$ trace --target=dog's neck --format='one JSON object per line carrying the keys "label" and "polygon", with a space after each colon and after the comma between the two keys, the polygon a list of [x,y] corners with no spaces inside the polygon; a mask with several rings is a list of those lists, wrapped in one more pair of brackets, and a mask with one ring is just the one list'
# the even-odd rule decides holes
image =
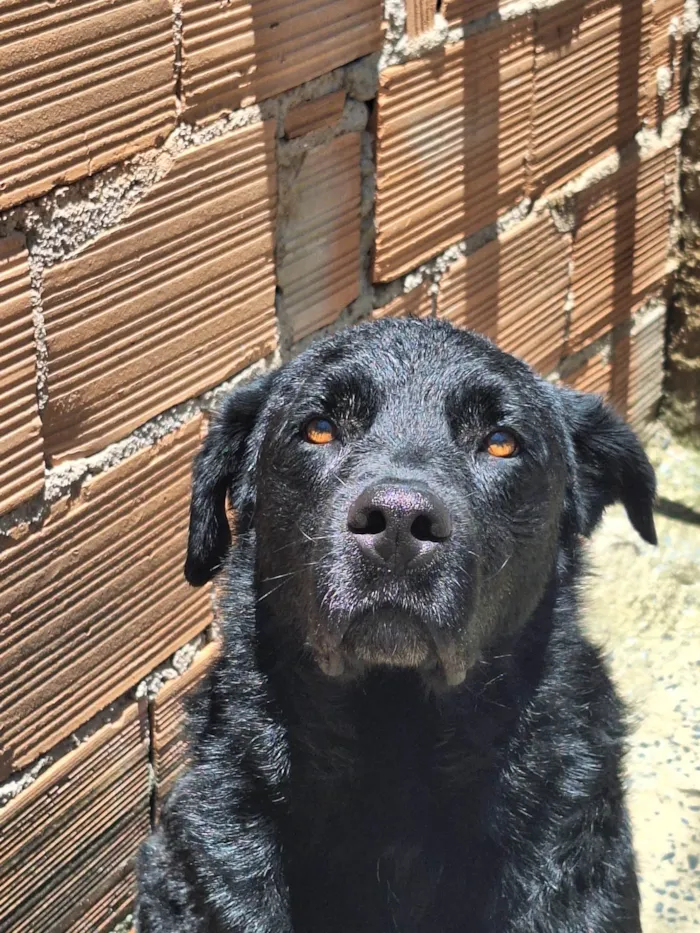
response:
{"label": "dog's neck", "polygon": [[[232,734],[250,734],[251,747],[258,749],[260,730],[283,728],[293,773],[314,775],[324,783],[355,780],[364,767],[373,767],[378,757],[397,761],[414,753],[417,747],[434,749],[449,770],[450,748],[460,749],[460,760],[465,761],[464,748],[473,748],[475,760],[487,750],[502,746],[517,725],[517,720],[546,688],[548,681],[561,666],[557,659],[577,629],[575,588],[572,583],[579,562],[577,546],[560,550],[549,581],[537,607],[516,637],[495,646],[475,665],[462,685],[437,693],[431,690],[417,672],[376,669],[356,680],[344,682],[323,674],[288,620],[277,616],[267,601],[257,602],[252,584],[253,548],[239,547],[231,557],[220,593],[225,624],[227,681],[236,685],[237,697],[250,697],[250,715],[241,719],[239,701],[237,719],[230,724]],[[268,772],[267,758],[261,749],[259,767]],[[276,782],[287,768],[271,769]]]}
{"label": "dog's neck", "polygon": [[[459,761],[465,762],[464,748],[473,748],[475,758],[484,759],[484,750],[500,746],[514,726],[514,721],[538,689],[549,663],[558,618],[572,616],[573,594],[555,572],[537,608],[518,635],[496,645],[474,666],[461,686],[435,692],[418,671],[383,668],[370,669],[365,675],[347,681],[325,675],[302,644],[289,637],[289,627],[266,609],[258,611],[259,661],[286,717],[292,759],[304,770],[329,779],[355,779],[365,766],[381,770],[381,761],[392,762],[392,769],[403,760],[426,760],[438,755],[444,767],[449,767],[451,747],[459,750]],[[279,628],[286,628],[286,640],[280,638]]]}

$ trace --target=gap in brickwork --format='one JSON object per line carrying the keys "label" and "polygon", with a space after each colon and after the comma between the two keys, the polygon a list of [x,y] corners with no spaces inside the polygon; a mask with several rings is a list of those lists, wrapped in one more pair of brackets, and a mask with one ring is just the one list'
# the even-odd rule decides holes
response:
{"label": "gap in brickwork", "polygon": [[174,93],[176,98],[178,110],[178,117],[181,114],[183,101],[182,88],[182,70],[183,66],[182,53],[183,26],[182,13],[182,0],[173,0],[172,7],[172,23],[174,54],[173,62],[174,78]]}

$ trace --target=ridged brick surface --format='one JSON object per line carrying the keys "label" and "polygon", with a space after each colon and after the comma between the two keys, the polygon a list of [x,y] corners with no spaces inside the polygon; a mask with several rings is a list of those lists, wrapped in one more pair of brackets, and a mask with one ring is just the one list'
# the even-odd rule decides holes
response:
{"label": "ridged brick surface", "polygon": [[120,920],[128,901],[124,888],[131,880],[133,859],[137,847],[149,831],[149,797],[148,752],[138,709],[133,705],[115,722],[105,726],[76,749],[67,754],[0,811],[0,932],[7,933],[92,933]]}
{"label": "ridged brick surface", "polygon": [[0,7],[0,140],[0,210],[25,199],[42,194],[55,185],[71,182],[154,144],[173,128],[175,121],[172,24],[169,0],[58,0],[54,2],[29,2],[25,0],[4,0]]}
{"label": "ridged brick surface", "polygon": [[372,316],[376,318],[387,317],[402,317],[409,316],[422,318],[432,316],[433,308],[433,298],[430,292],[429,283],[424,282],[416,288],[397,297],[382,307],[374,310]]}
{"label": "ridged brick surface", "polygon": [[568,372],[563,381],[579,391],[588,392],[602,396],[606,402],[614,407],[625,418],[627,414],[627,405],[630,388],[630,340],[629,327],[626,325],[615,332],[611,332],[598,352],[594,352],[577,368]]}
{"label": "ridged brick surface", "polygon": [[677,174],[677,150],[663,150],[641,164],[637,173],[635,225],[635,248],[633,270],[633,294],[636,301],[663,279],[669,254],[673,190]]}
{"label": "ridged brick surface", "polygon": [[630,338],[629,376],[627,398],[627,419],[632,426],[638,429],[655,416],[661,394],[664,376],[665,311],[661,309],[656,314],[634,325]]}
{"label": "ridged brick surface", "polygon": [[46,273],[43,300],[49,356],[49,399],[43,420],[47,452],[57,461],[90,453],[123,436],[154,415],[221,382],[275,348],[277,341],[274,295],[273,229],[276,201],[274,128],[269,122],[244,129],[177,156],[168,175],[156,184],[125,220],[69,261],[51,267]]}
{"label": "ridged brick surface", "polygon": [[526,150],[529,134],[533,49],[530,19],[520,18],[428,55],[424,59],[388,69],[380,77],[377,123],[377,171],[375,280],[385,281],[409,270],[461,238],[496,220],[500,212],[516,202],[524,191]]}
{"label": "ridged brick surface", "polygon": [[[114,933],[116,922],[131,912],[136,889],[136,879],[133,867],[126,870],[122,868],[115,871],[105,884],[105,894],[98,899],[85,913],[66,929],[64,933]],[[139,842],[144,839],[147,834],[143,834]],[[131,928],[130,933],[135,933],[135,929]]]}
{"label": "ridged brick surface", "polygon": [[[649,65],[647,92],[648,120],[652,123],[659,123],[681,107],[683,44],[682,27],[684,0],[653,0],[651,19],[650,61]],[[662,98],[658,93],[659,68],[663,70],[663,78],[669,81],[670,85]]]}
{"label": "ridged brick surface", "polygon": [[409,36],[414,37],[433,28],[435,18],[436,6],[435,0],[406,0],[406,10],[407,14],[406,31]]}
{"label": "ridged brick surface", "polygon": [[454,28],[497,11],[499,7],[499,0],[443,0],[443,13],[450,26]]}
{"label": "ridged brick surface", "polygon": [[382,40],[380,0],[235,0],[224,4],[217,0],[182,0],[183,38],[182,86],[187,107],[202,110],[226,110],[274,96],[379,48]]}
{"label": "ridged brick surface", "polygon": [[570,321],[569,346],[572,352],[583,347],[628,317],[650,289],[663,280],[668,252],[671,203],[671,184],[676,159],[674,150],[663,150],[641,164],[635,160],[625,162],[617,173],[579,195],[577,228],[574,236],[573,281],[574,302]]}
{"label": "ridged brick surface", "polygon": [[186,543],[191,462],[199,444],[200,421],[196,419],[161,442],[86,482],[78,500],[57,502],[42,529],[8,544],[0,554],[0,619],[0,778],[30,763],[127,690],[210,622],[209,593],[187,587],[182,572]]}
{"label": "ridged brick surface", "polygon": [[332,126],[337,123],[343,112],[346,96],[345,91],[341,90],[312,101],[308,101],[291,108],[286,115],[284,123],[285,134],[290,138],[295,138],[317,130]]}
{"label": "ridged brick surface", "polygon": [[456,262],[443,277],[438,295],[438,314],[461,326],[486,334],[505,350],[523,358],[534,367],[544,372],[552,370],[562,356],[565,333],[570,237],[558,233],[549,215],[543,214],[511,229],[498,240],[491,241],[474,253]]}
{"label": "ridged brick surface", "polygon": [[36,394],[36,369],[28,258],[23,239],[16,235],[0,240],[0,425],[0,514],[6,512],[24,500],[39,492],[43,485],[44,471],[40,424]]}
{"label": "ridged brick surface", "polygon": [[607,400],[610,396],[612,385],[612,364],[602,353],[597,353],[591,356],[572,372],[565,377],[564,381],[573,388],[579,391],[600,395]]}
{"label": "ridged brick surface", "polygon": [[284,254],[278,266],[278,280],[282,293],[285,312],[289,316],[294,338],[299,339],[334,321],[342,310],[359,295],[360,209],[360,133],[341,135],[327,145],[307,152],[291,193],[288,215],[285,220]]}
{"label": "ridged brick surface", "polygon": [[647,0],[569,0],[536,13],[535,68],[531,164],[531,189],[540,190],[566,177],[590,159],[615,145],[630,141],[641,124],[645,101],[640,89],[645,87],[650,9]]}
{"label": "ridged brick surface", "polygon": [[188,744],[185,717],[185,704],[196,690],[200,682],[210,669],[218,655],[219,649],[218,644],[211,644],[200,653],[191,667],[180,677],[167,683],[153,700],[151,712],[152,736],[152,756],[157,802],[159,806],[188,760]]}
{"label": "ridged brick surface", "polygon": [[[683,42],[682,27],[684,0],[653,0],[647,96],[649,120],[654,123],[661,122],[664,118],[677,111],[681,104]],[[658,85],[659,69],[664,69],[666,78],[670,80],[670,86],[664,97],[658,97]]]}

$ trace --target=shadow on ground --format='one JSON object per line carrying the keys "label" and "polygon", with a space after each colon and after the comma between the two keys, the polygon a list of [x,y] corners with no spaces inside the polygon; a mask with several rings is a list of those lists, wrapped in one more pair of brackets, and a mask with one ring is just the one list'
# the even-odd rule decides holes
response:
{"label": "shadow on ground", "polygon": [[607,651],[617,686],[630,707],[634,728],[628,760],[630,800],[642,891],[644,933],[678,933],[700,929],[700,453],[675,445],[659,431],[647,448],[657,470],[659,496],[656,518],[659,548],[646,545],[632,531],[621,508],[611,509],[593,540],[590,557],[592,577],[587,595],[587,627],[591,637]]}

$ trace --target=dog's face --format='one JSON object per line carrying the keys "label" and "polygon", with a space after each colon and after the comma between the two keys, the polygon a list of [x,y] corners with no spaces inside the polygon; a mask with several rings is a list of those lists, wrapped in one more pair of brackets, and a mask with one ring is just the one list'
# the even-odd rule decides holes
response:
{"label": "dog's face", "polygon": [[231,395],[218,417],[195,465],[190,543],[186,573],[192,583],[205,582],[220,564],[230,540],[223,498],[229,489],[240,527],[254,540],[257,596],[262,606],[300,635],[327,676],[354,677],[375,664],[419,668],[433,684],[458,685],[486,649],[519,629],[532,614],[557,570],[557,556],[579,534],[589,534],[607,505],[621,498],[635,526],[646,540],[655,540],[651,510],[654,491],[653,472],[633,433],[597,400],[552,386],[484,339],[437,322],[387,321],[348,330],[316,345],[278,371]]}

